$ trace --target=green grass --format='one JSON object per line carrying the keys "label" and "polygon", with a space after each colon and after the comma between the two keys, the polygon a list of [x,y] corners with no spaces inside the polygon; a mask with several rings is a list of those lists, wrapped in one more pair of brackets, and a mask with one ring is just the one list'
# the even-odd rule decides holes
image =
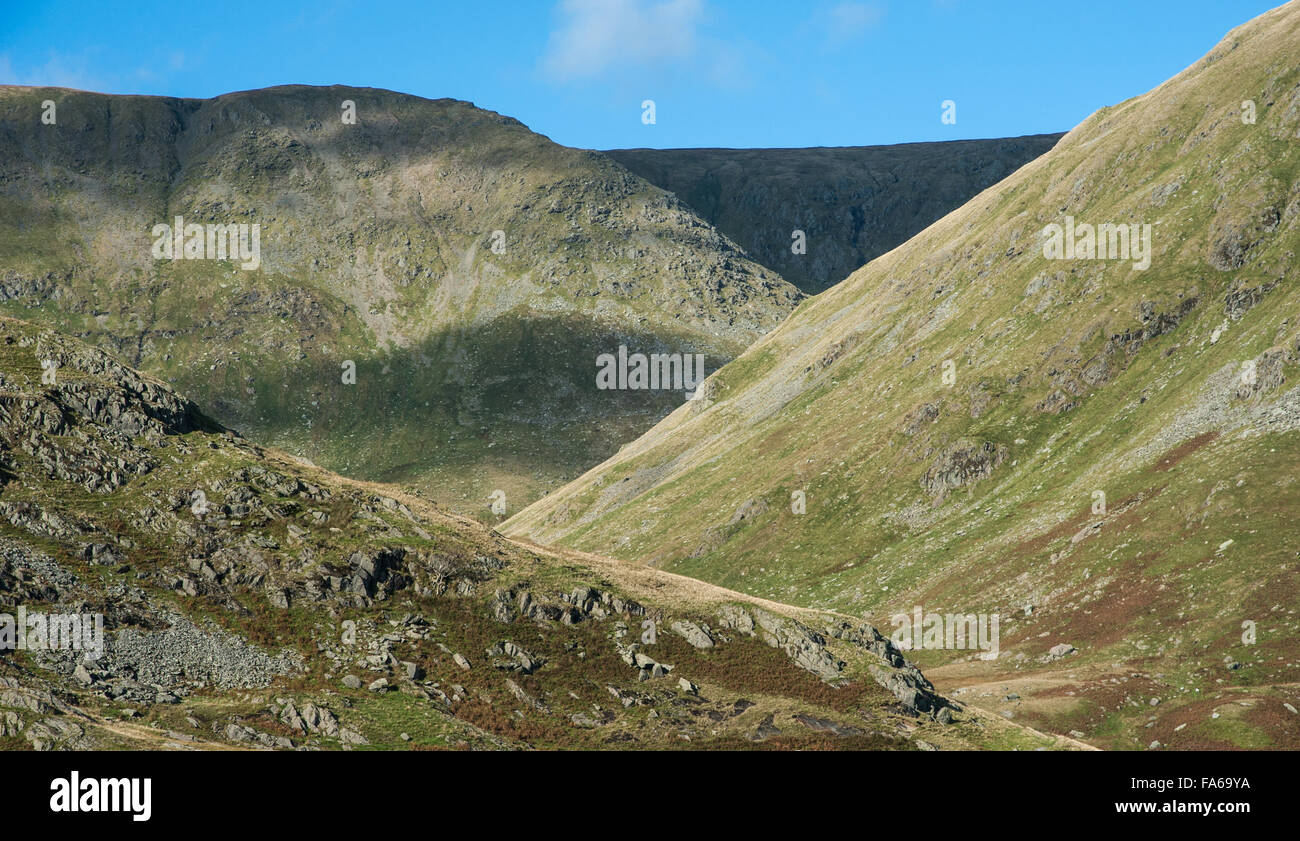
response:
{"label": "green grass", "polygon": [[[1039,607],[1031,620],[1003,630],[1003,654],[1038,657],[1058,641],[1080,647],[1079,663],[1106,669],[1117,660],[1209,689],[1219,679],[1257,688],[1298,679],[1296,646],[1274,641],[1268,660],[1229,677],[1220,666],[1244,620],[1265,616],[1276,639],[1294,629],[1299,594],[1289,522],[1300,505],[1294,478],[1300,430],[1238,432],[1247,413],[1286,394],[1300,375],[1300,336],[1292,271],[1300,231],[1285,192],[1300,174],[1300,153],[1285,105],[1262,108],[1255,127],[1236,119],[1241,90],[1290,90],[1300,73],[1276,58],[1276,40],[1257,32],[1240,49],[1167,89],[1094,115],[1066,141],[983,197],[801,307],[782,327],[718,373],[718,403],[690,418],[662,424],[643,437],[633,458],[615,458],[589,476],[549,496],[506,524],[509,533],[648,563],[760,596],[864,616],[885,627],[889,616],[921,603],[929,611],[1009,614],[1030,603]],[[1084,222],[1152,223],[1155,254],[1145,273],[1122,261],[1049,261],[1042,257],[1037,231],[1069,214]],[[1006,458],[989,476],[936,499],[920,483],[944,449],[964,441],[1006,447]],[[1220,418],[1193,428],[1190,422],[1242,363],[1273,349],[1284,353],[1284,383],[1248,399],[1227,398]],[[1238,271],[1213,268],[1221,239],[1241,227],[1256,237]],[[1283,279],[1240,319],[1230,318],[1224,300],[1236,286],[1255,287]],[[767,500],[766,513],[732,524],[742,503]],[[1276,230],[1252,227],[1261,207],[1277,210]],[[908,433],[909,423],[926,404],[938,407],[937,417]],[[795,488],[807,493],[807,514],[793,514],[788,499]],[[1045,401],[1059,389],[1074,406],[1054,413]],[[941,377],[944,360],[956,362],[956,384],[946,387]],[[1187,432],[1157,447],[1154,442],[1182,420]],[[1104,518],[1090,511],[1097,489],[1107,494]],[[1154,191],[1178,180],[1182,186],[1158,205]],[[1076,532],[1099,519],[1102,531],[1073,543]],[[1224,431],[1212,442],[1192,437],[1210,428]],[[1167,316],[1159,335],[1135,337]],[[1226,320],[1230,327],[1211,345],[1210,334]],[[626,479],[636,495],[614,492]],[[1294,13],[1280,27],[1295,30]]]}

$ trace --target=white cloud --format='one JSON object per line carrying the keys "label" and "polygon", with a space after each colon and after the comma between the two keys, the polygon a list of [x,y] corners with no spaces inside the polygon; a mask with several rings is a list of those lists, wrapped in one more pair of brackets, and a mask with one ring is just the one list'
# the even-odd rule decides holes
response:
{"label": "white cloud", "polygon": [[877,24],[883,16],[883,11],[873,4],[862,2],[840,2],[826,13],[826,25],[828,29],[828,40],[833,44],[842,44],[848,42]]}
{"label": "white cloud", "polygon": [[564,0],[560,8],[563,20],[559,28],[551,34],[542,63],[543,70],[554,79],[564,81],[596,77],[610,70],[631,67],[645,67],[686,60],[699,48],[699,28],[704,16],[703,0]]}
{"label": "white cloud", "polygon": [[83,90],[105,90],[101,78],[85,70],[85,59],[51,51],[47,60],[43,65],[28,65],[26,69],[16,67],[9,53],[0,55],[0,84],[41,87],[60,87]]}

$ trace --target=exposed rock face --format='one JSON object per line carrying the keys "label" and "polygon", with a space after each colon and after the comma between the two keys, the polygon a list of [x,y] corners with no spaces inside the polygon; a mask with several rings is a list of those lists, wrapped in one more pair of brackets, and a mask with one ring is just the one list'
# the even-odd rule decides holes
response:
{"label": "exposed rock face", "polygon": [[675,622],[670,626],[672,630],[681,636],[695,648],[704,649],[712,648],[715,643],[713,638],[706,629],[692,622],[680,620]]}
{"label": "exposed rock face", "polygon": [[1007,446],[988,442],[978,443],[960,442],[946,448],[941,452],[920,479],[921,484],[929,494],[940,496],[951,490],[968,485],[990,476],[998,465],[1006,458]]}
{"label": "exposed rock face", "polygon": [[771,646],[781,648],[799,666],[825,680],[833,680],[839,677],[845,663],[826,650],[824,637],[796,620],[778,616],[755,606],[751,611],[760,637]]}
{"label": "exposed rock face", "polygon": [[[876,681],[894,695],[903,706],[911,711],[937,716],[940,711],[955,706],[935,691],[934,687],[915,666],[906,660],[891,641],[870,625],[853,625],[844,621],[828,627],[826,637],[797,620],[777,615],[761,608],[726,604],[718,614],[719,626],[742,634],[757,635],[770,645],[782,649],[796,665],[828,682],[841,680],[845,663],[827,648],[827,636],[846,642],[879,658],[884,665],[872,665],[871,672]],[[949,711],[945,723],[952,720]]]}
{"label": "exposed rock face", "polygon": [[23,685],[14,678],[0,677],[0,709],[0,724],[0,739],[6,738],[23,743],[26,748],[37,751],[60,750],[87,750],[95,745],[86,732],[87,717],[67,702],[48,690]]}
{"label": "exposed rock face", "polygon": [[[103,352],[68,340],[48,331],[35,337],[6,335],[5,339],[40,362],[39,373],[15,371],[0,374],[0,482],[6,450],[21,452],[36,460],[49,478],[72,482],[93,493],[109,493],[127,484],[133,475],[146,474],[157,465],[151,446],[169,436],[201,429],[220,431],[220,427],[200,414],[194,405],[182,399],[164,385],[120,365]],[[103,436],[74,435],[72,418],[82,418],[101,427]],[[52,377],[49,388],[34,394],[28,389],[43,377]],[[84,379],[85,375],[110,378],[114,386]],[[137,436],[145,438],[145,447],[134,442]],[[8,511],[11,522],[17,514]]]}
{"label": "exposed rock face", "polygon": [[[650,182],[672,192],[758,260],[807,292],[815,294],[833,285],[1053,147],[1063,134],[1046,134],[1012,138],[857,147],[802,149],[614,149],[605,153]],[[806,234],[807,253],[794,254],[792,232],[799,230]]]}

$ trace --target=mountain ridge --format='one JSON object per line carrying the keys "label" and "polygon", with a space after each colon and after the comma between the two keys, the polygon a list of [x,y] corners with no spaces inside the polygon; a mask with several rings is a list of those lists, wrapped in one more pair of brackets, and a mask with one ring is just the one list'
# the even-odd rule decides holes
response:
{"label": "mountain ridge", "polygon": [[[449,503],[488,517],[488,493],[503,488],[513,509],[666,412],[681,394],[600,394],[583,360],[623,344],[706,353],[712,369],[780,320],[801,294],[661,191],[601,155],[554,145],[516,120],[451,99],[432,100],[365,88],[287,86],[202,99],[78,94],[49,88],[0,88],[0,261],[0,300],[11,315],[41,320],[110,348],[196,395],[226,423],[348,472],[411,481]],[[215,259],[157,259],[150,230],[178,218],[189,224],[259,224],[262,244],[253,271]],[[346,361],[357,369],[352,394],[336,387]],[[40,122],[46,99],[55,104],[53,126]]]}
{"label": "mountain ridge", "polygon": [[[615,149],[604,152],[645,179],[675,194],[766,266],[811,295],[830,288],[875,257],[892,249],[979,192],[1050,149],[1063,134],[1040,134],[1015,137],[860,146],[732,149],[721,148]],[[795,231],[804,234],[801,241],[793,239]]]}

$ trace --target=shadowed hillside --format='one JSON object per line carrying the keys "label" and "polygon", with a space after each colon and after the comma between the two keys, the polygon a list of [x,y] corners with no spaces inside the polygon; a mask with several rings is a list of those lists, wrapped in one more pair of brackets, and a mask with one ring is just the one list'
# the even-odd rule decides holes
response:
{"label": "shadowed hillside", "polygon": [[[817,293],[837,283],[869,261],[899,245],[975,195],[1053,147],[1062,135],[1050,134],[1011,138],[873,146],[791,149],[624,149],[605,152],[636,174],[672,193],[746,250],[748,254],[806,292]],[[800,255],[792,251],[792,231],[804,231],[806,251]]]}

